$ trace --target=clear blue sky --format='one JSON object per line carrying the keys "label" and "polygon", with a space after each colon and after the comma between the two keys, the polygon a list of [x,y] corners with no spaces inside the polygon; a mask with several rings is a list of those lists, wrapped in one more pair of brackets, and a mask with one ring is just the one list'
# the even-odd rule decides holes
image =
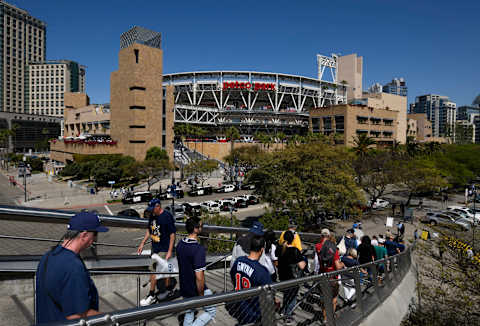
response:
{"label": "clear blue sky", "polygon": [[7,0],[47,23],[47,59],[71,59],[87,66],[87,92],[94,103],[109,102],[109,74],[117,69],[120,34],[136,24],[162,33],[164,56],[164,73],[201,70],[251,70],[290,73],[316,78],[316,54],[338,53],[343,55],[355,53],[364,57],[363,89],[375,82],[385,83],[396,77],[405,77],[409,90],[409,104],[420,94],[434,93],[448,96],[459,105],[471,104],[474,97],[480,93],[480,0],[411,0],[401,1],[379,0],[310,1],[256,0],[230,1],[94,0],[71,1],[67,0]]}

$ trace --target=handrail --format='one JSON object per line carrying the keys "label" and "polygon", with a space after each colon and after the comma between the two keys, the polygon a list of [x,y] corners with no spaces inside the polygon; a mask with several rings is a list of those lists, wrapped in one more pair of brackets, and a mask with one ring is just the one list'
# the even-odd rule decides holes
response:
{"label": "handrail", "polygon": [[[358,270],[362,267],[370,267],[384,262],[398,260],[400,265],[405,261],[399,258],[406,256],[410,258],[412,247],[408,247],[405,251],[390,257],[373,262],[352,267],[332,272],[315,275],[254,288],[239,291],[235,291],[203,297],[196,297],[162,304],[153,306],[127,309],[101,315],[81,320],[77,320],[57,323],[50,325],[67,325],[71,326],[92,325],[109,325],[114,324],[119,325],[130,322],[154,318],[163,315],[181,312],[191,309],[207,306],[226,303],[261,296],[262,293],[282,290],[310,282],[327,282],[336,275],[341,275],[353,272],[356,285],[360,286]],[[332,320],[334,319],[332,310],[327,309],[327,317],[330,325],[336,324]],[[362,299],[362,295],[357,295],[357,301],[362,302],[359,306],[361,307],[363,317],[364,312]],[[401,268],[398,283],[406,273],[407,269]],[[410,266],[410,259],[403,264]],[[375,279],[374,285],[377,291],[377,282]],[[378,300],[377,305],[382,302]],[[398,271],[398,267],[394,269]],[[327,297],[332,294],[327,294]]]}
{"label": "handrail", "polygon": [[[30,237],[18,236],[0,235],[0,239],[24,240],[36,241],[53,242],[57,243],[62,240],[56,239],[40,238]],[[131,248],[137,248],[137,246],[122,245],[120,244],[104,243],[94,242],[93,244],[95,245],[108,246],[118,247]]]}

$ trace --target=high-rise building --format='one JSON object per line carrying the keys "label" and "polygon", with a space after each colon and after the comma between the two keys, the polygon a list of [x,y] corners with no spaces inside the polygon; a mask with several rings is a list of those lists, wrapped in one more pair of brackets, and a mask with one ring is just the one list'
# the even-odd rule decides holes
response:
{"label": "high-rise building", "polygon": [[417,96],[414,104],[410,106],[411,113],[425,113],[432,124],[432,137],[441,137],[454,138],[454,132],[456,120],[456,103],[453,102],[446,96],[431,94],[426,94],[428,95]]}
{"label": "high-rise building", "polygon": [[44,61],[46,54],[46,24],[40,20],[33,17],[26,11],[15,7],[1,0],[0,5],[0,27],[2,32],[0,34],[0,50],[2,54],[0,56],[0,111],[20,113],[28,113],[28,101],[29,87],[27,77],[26,79],[27,63],[34,61]]}
{"label": "high-rise building", "polygon": [[357,57],[357,54],[349,54],[351,55],[339,56],[338,58],[337,79],[340,84],[344,84],[345,83],[347,91],[347,100],[349,101],[353,99],[361,98],[362,96],[363,57]]}
{"label": "high-rise building", "polygon": [[29,94],[28,99],[28,113],[33,114],[53,116],[63,116],[65,107],[64,102],[64,92],[77,93],[75,92],[85,93],[85,67],[73,61],[65,60],[60,60],[56,61],[52,61],[34,62],[29,64],[27,73],[28,79]]}
{"label": "high-rise building", "polygon": [[383,86],[379,83],[374,83],[373,85],[368,88],[368,93],[382,93]]}
{"label": "high-rise building", "polygon": [[457,114],[456,119],[459,120],[470,120],[470,116],[473,114],[479,114],[480,112],[480,107],[472,106],[461,106],[457,108]]}
{"label": "high-rise building", "polygon": [[403,96],[407,96],[408,92],[408,88],[407,88],[405,80],[402,78],[394,78],[390,83],[386,84],[382,87],[382,91],[386,93]]}

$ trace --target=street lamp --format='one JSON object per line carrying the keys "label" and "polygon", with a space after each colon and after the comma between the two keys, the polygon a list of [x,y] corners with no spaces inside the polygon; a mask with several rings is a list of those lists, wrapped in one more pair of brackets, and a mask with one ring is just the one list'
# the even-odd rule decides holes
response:
{"label": "street lamp", "polygon": [[24,201],[26,204],[27,200],[27,196],[26,181],[27,168],[26,163],[26,156],[23,156],[24,167],[23,168],[24,185]]}

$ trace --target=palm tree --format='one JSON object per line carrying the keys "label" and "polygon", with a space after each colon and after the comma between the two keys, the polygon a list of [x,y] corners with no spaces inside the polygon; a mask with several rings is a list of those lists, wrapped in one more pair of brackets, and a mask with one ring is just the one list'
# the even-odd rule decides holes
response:
{"label": "palm tree", "polygon": [[375,145],[376,141],[371,137],[370,137],[366,134],[362,133],[355,137],[353,141],[354,143],[354,147],[355,153],[359,156],[365,156],[369,151],[370,146]]}
{"label": "palm tree", "polygon": [[230,149],[230,154],[232,154],[234,149],[234,142],[235,140],[240,138],[240,133],[236,127],[232,126],[225,131],[225,136],[230,139],[231,148]]}
{"label": "palm tree", "polygon": [[276,135],[276,136],[280,141],[283,147],[283,144],[286,139],[286,134],[282,132],[278,132]]}

